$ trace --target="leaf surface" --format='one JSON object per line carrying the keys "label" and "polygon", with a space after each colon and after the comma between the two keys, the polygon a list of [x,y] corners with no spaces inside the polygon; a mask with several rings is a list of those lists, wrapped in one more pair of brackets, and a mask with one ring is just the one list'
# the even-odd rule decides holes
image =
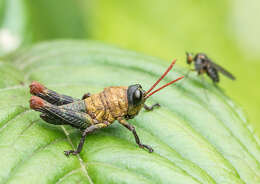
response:
{"label": "leaf surface", "polygon": [[[249,124],[240,109],[216,87],[210,84],[204,84],[194,74],[148,99],[148,105],[157,102],[161,104],[161,108],[156,109],[152,112],[142,111],[135,119],[128,121],[135,126],[141,140],[154,148],[155,152],[151,154],[137,146],[131,133],[116,122],[109,127],[94,133],[88,136],[82,152],[79,156],[64,157],[63,151],[77,147],[80,136],[79,131],[67,126],[53,126],[41,120],[38,113],[29,109],[28,102],[30,97],[28,87],[30,81],[37,80],[49,88],[65,94],[80,98],[85,92],[96,93],[108,86],[127,86],[138,82],[147,90],[159,77],[165,70],[168,63],[159,59],[95,42],[63,41],[42,43],[20,51],[8,57],[9,62],[1,62],[0,94],[0,164],[5,167],[0,167],[0,183],[127,183],[206,183],[260,183],[260,152],[259,141],[249,128]],[[176,65],[174,71],[170,72],[162,83],[168,82],[188,72]]]}

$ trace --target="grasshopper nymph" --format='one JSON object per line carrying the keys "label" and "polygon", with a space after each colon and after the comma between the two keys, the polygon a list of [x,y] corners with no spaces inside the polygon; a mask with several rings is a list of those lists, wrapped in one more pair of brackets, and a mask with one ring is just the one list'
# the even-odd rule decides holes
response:
{"label": "grasshopper nymph", "polygon": [[148,91],[143,90],[140,84],[131,85],[127,87],[120,86],[116,87],[107,87],[101,93],[90,95],[89,93],[85,94],[81,100],[73,98],[69,96],[59,94],[49,89],[37,82],[32,82],[30,86],[30,93],[33,95],[30,100],[30,105],[31,109],[41,112],[40,117],[48,123],[56,125],[70,125],[81,130],[82,132],[82,136],[79,144],[76,150],[63,151],[67,157],[71,154],[75,155],[80,153],[87,135],[97,129],[103,128],[108,126],[116,120],[132,132],[139,147],[148,149],[149,153],[154,151],[149,145],[142,144],[135,130],[135,127],[126,121],[135,117],[143,107],[148,111],[152,110],[154,106],[159,106],[159,104],[155,104],[150,107],[145,104],[146,100],[153,94],[171,84],[183,78],[182,76],[152,92],[151,92],[156,86],[167,74],[175,64],[176,60],[174,60],[166,71]]}

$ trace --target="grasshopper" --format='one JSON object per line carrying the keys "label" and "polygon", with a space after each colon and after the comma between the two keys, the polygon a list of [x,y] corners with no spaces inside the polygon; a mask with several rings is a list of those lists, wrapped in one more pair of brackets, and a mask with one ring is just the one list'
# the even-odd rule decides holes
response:
{"label": "grasshopper", "polygon": [[112,124],[116,120],[133,133],[136,142],[140,148],[147,149],[150,153],[154,151],[151,146],[141,143],[134,126],[128,123],[127,120],[134,118],[139,112],[143,108],[149,111],[153,110],[153,107],[160,106],[158,103],[148,107],[145,103],[148,98],[155,93],[173,83],[183,78],[183,76],[164,85],[156,90],[151,92],[157,85],[167,74],[175,64],[176,60],[174,60],[165,72],[149,90],[145,91],[140,84],[131,85],[127,87],[121,86],[105,88],[102,92],[91,95],[87,93],[80,99],[73,98],[69,96],[60,94],[47,88],[38,82],[32,82],[30,85],[30,93],[33,95],[30,100],[30,108],[41,113],[39,117],[48,123],[56,125],[70,125],[82,131],[82,135],[80,141],[76,150],[63,151],[66,156],[79,154],[83,147],[86,136],[97,129],[104,128]]}

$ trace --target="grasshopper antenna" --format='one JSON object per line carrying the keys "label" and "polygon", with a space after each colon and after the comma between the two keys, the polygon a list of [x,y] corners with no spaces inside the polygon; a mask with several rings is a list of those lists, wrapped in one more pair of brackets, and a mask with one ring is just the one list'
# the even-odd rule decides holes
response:
{"label": "grasshopper antenna", "polygon": [[171,64],[165,72],[156,82],[146,93],[147,94],[153,90],[158,84],[167,74],[172,68],[176,62],[176,59],[174,59]]}
{"label": "grasshopper antenna", "polygon": [[180,77],[166,84],[154,91],[149,94],[145,97],[146,99],[153,95],[155,93],[170,85],[174,83],[183,78],[185,77],[183,76]]}
{"label": "grasshopper antenna", "polygon": [[149,98],[150,96],[164,88],[176,82],[184,77],[184,76],[178,78],[164,85],[156,90],[152,92],[151,92],[158,84],[168,73],[172,68],[176,62],[176,59],[174,59],[171,64],[165,72],[156,82],[146,93],[146,95],[145,99]]}

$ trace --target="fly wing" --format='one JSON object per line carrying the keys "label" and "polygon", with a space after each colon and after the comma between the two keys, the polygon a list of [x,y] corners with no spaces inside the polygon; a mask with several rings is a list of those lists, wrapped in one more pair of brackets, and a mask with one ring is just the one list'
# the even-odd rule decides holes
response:
{"label": "fly wing", "polygon": [[237,79],[229,72],[222,67],[215,63],[211,61],[210,60],[210,65],[220,72],[227,77],[233,80]]}

